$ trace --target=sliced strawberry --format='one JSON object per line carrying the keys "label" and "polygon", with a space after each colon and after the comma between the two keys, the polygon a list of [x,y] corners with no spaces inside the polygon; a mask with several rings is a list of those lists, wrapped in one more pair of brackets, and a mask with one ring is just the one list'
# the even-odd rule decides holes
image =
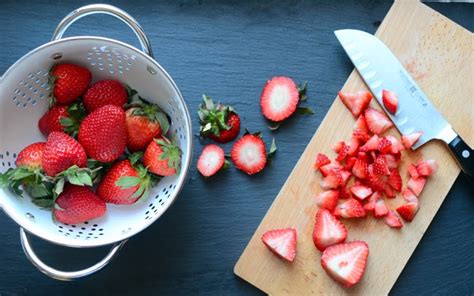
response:
{"label": "sliced strawberry", "polygon": [[297,235],[296,229],[291,228],[287,228],[285,229],[281,229],[271,230],[264,233],[261,238],[262,242],[274,253],[280,257],[292,263],[296,255]]}
{"label": "sliced strawberry", "polygon": [[340,141],[336,142],[332,148],[336,153],[340,153],[342,150],[346,145],[344,141]]}
{"label": "sliced strawberry", "polygon": [[384,187],[384,192],[388,199],[389,198],[394,198],[396,197],[396,193],[392,187],[390,187],[387,183]]}
{"label": "sliced strawberry", "polygon": [[352,195],[350,191],[347,187],[341,187],[339,190],[339,199],[347,199],[352,197]]}
{"label": "sliced strawberry", "polygon": [[374,217],[377,218],[378,218],[386,216],[388,213],[388,209],[383,199],[379,199],[375,202]]}
{"label": "sliced strawberry", "polygon": [[418,199],[417,196],[409,189],[407,188],[403,190],[402,193],[403,198],[408,202],[414,202],[418,203]]}
{"label": "sliced strawberry", "polygon": [[418,131],[407,135],[403,135],[401,139],[404,146],[408,149],[410,149],[419,139],[423,134],[423,132],[422,131]]}
{"label": "sliced strawberry", "polygon": [[360,200],[363,200],[370,196],[373,192],[371,188],[363,185],[355,185],[350,188],[353,195]]}
{"label": "sliced strawberry", "polygon": [[410,177],[415,178],[415,179],[420,177],[419,173],[418,172],[417,168],[414,164],[410,164],[407,169],[410,176]]}
{"label": "sliced strawberry", "polygon": [[345,201],[337,206],[333,213],[336,217],[349,218],[358,218],[365,217],[366,213],[364,208],[361,204],[360,202],[353,198],[350,198]]}
{"label": "sliced strawberry", "polygon": [[335,170],[339,170],[343,168],[341,166],[339,163],[335,162],[336,163],[331,163],[320,167],[319,169],[323,176],[326,176],[330,174]]}
{"label": "sliced strawberry", "polygon": [[321,265],[331,278],[348,288],[352,287],[360,281],[365,271],[367,258],[369,254],[369,249],[367,243],[360,241],[352,241],[354,242],[336,244],[327,248],[323,253],[321,257]]}
{"label": "sliced strawberry", "polygon": [[367,152],[377,150],[379,145],[380,139],[375,133],[361,148],[360,146],[360,151],[363,152]]}
{"label": "sliced strawberry", "polygon": [[334,211],[334,210],[337,205],[339,197],[339,191],[334,190],[330,190],[319,193],[316,197],[316,203],[320,209],[327,209],[332,212]]}
{"label": "sliced strawberry", "polygon": [[216,174],[219,170],[223,168],[226,163],[224,154],[224,150],[220,147],[214,144],[210,144],[205,146],[198,160],[197,164],[197,168],[202,175],[206,177],[212,176],[212,175]]}
{"label": "sliced strawberry", "polygon": [[382,98],[383,106],[384,104],[386,110],[390,112],[392,114],[396,114],[397,109],[398,105],[398,99],[396,95],[391,91],[387,90],[383,90],[382,93]]}
{"label": "sliced strawberry", "polygon": [[315,169],[319,169],[321,167],[331,163],[330,159],[324,154],[320,153],[318,153],[316,159],[314,166]]}
{"label": "sliced strawberry", "polygon": [[391,150],[392,142],[390,141],[385,137],[384,137],[380,139],[379,144],[377,150],[384,154],[387,153],[391,153],[392,149]]}
{"label": "sliced strawberry", "polygon": [[398,192],[400,192],[402,188],[402,179],[400,175],[396,169],[392,170],[387,180],[387,184]]}
{"label": "sliced strawberry", "polygon": [[369,105],[372,98],[373,97],[371,93],[367,91],[362,91],[355,93],[351,93],[339,91],[339,97],[344,104],[351,112],[355,117],[358,117],[367,107]]}
{"label": "sliced strawberry", "polygon": [[313,232],[313,241],[315,245],[318,250],[323,251],[328,247],[335,244],[341,243],[345,241],[347,237],[347,230],[343,223],[342,223],[333,215],[329,211],[325,209],[319,209],[316,215],[316,220]]}
{"label": "sliced strawberry", "polygon": [[364,209],[367,211],[373,211],[375,210],[376,202],[382,197],[380,193],[378,192],[374,192],[368,199],[367,203],[364,205]]}
{"label": "sliced strawberry", "polygon": [[352,169],[352,173],[358,178],[363,179],[367,178],[368,174],[368,165],[366,161],[361,159],[357,159],[357,160],[354,164],[353,168]]}
{"label": "sliced strawberry", "polygon": [[396,213],[392,210],[389,210],[387,214],[384,219],[384,222],[389,226],[392,228],[402,228],[403,226],[403,225],[400,219]]}
{"label": "sliced strawberry", "polygon": [[352,171],[352,169],[354,165],[358,159],[356,157],[352,156],[351,156],[346,159],[346,163],[344,167],[344,170],[348,171]]}
{"label": "sliced strawberry", "polygon": [[389,118],[383,113],[370,107],[365,110],[365,116],[367,125],[370,131],[374,133],[379,135],[383,133],[391,127],[393,126],[393,124]]}
{"label": "sliced strawberry", "polygon": [[405,149],[405,148],[401,142],[395,137],[391,135],[387,135],[386,138],[387,140],[391,142],[391,151],[387,153],[395,154],[394,155],[399,153]]}
{"label": "sliced strawberry", "polygon": [[418,177],[420,178],[410,178],[407,184],[407,186],[416,196],[420,196],[421,193],[425,185],[426,181],[426,179],[422,177]]}
{"label": "sliced strawberry", "polygon": [[296,110],[300,99],[298,88],[294,81],[290,78],[281,76],[277,76],[268,81],[264,87],[261,96],[261,101],[260,101],[262,113],[266,118],[272,121],[277,122],[284,120],[291,116]]}
{"label": "sliced strawberry", "polygon": [[438,167],[436,160],[428,159],[430,160],[424,160],[419,162],[416,166],[418,174],[422,176],[427,177],[432,176],[437,171]]}
{"label": "sliced strawberry", "polygon": [[384,176],[390,175],[390,171],[384,157],[378,157],[373,164],[373,172],[378,175],[386,175]]}
{"label": "sliced strawberry", "polygon": [[413,219],[419,208],[418,203],[416,202],[409,202],[407,203],[402,205],[397,208],[396,210],[401,217],[405,220],[409,222],[411,222]]}
{"label": "sliced strawberry", "polygon": [[234,144],[231,151],[231,156],[232,160],[237,168],[241,170],[250,175],[257,173],[264,169],[266,165],[267,161],[267,155],[266,151],[265,144],[262,139],[259,135],[246,134],[236,142]]}

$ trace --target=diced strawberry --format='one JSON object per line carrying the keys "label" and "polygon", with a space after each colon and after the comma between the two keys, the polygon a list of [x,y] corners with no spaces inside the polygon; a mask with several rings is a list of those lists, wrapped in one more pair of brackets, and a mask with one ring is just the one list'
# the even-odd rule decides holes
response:
{"label": "diced strawberry", "polygon": [[381,157],[385,158],[385,162],[386,162],[388,167],[390,170],[398,168],[399,163],[399,159],[397,159],[394,155],[390,154],[385,154],[380,156]]}
{"label": "diced strawberry", "polygon": [[347,187],[341,187],[339,190],[339,199],[347,199],[352,197],[352,195],[350,191]]}
{"label": "diced strawberry", "polygon": [[358,139],[354,137],[352,137],[350,142],[348,146],[349,147],[347,151],[347,155],[352,156],[356,155],[358,151],[360,144]]}
{"label": "diced strawberry", "polygon": [[385,138],[389,141],[391,142],[391,151],[390,153],[394,155],[399,153],[405,149],[405,148],[401,142],[395,137],[391,135],[387,135]]}
{"label": "diced strawberry", "polygon": [[321,265],[331,278],[348,288],[352,287],[360,281],[365,271],[367,258],[369,254],[369,249],[367,243],[360,241],[352,241],[354,242],[336,244],[329,247],[324,251],[321,257]]}
{"label": "diced strawberry", "polygon": [[410,189],[407,188],[403,190],[402,193],[403,198],[408,202],[414,202],[418,203],[418,198],[416,196]]}
{"label": "diced strawberry", "polygon": [[391,127],[393,126],[393,124],[389,118],[383,113],[370,107],[365,110],[365,116],[367,125],[370,131],[374,133],[379,135],[383,133]]}
{"label": "diced strawberry", "polygon": [[348,199],[342,203],[336,206],[336,208],[333,214],[337,217],[348,218],[358,218],[365,217],[366,213],[364,208],[361,204],[360,202],[353,198],[349,198],[351,199]]}
{"label": "diced strawberry", "polygon": [[392,210],[389,210],[387,214],[384,219],[384,222],[389,226],[392,228],[402,228],[403,226],[403,225],[400,219],[396,213]]}
{"label": "diced strawberry", "polygon": [[424,160],[419,162],[416,166],[417,170],[419,175],[427,177],[432,176],[437,171],[438,167],[436,160],[430,159],[428,160]]}
{"label": "diced strawberry", "polygon": [[342,186],[346,186],[347,183],[352,175],[352,173],[348,171],[344,170],[341,170],[340,172],[342,179],[342,181],[340,185]]}
{"label": "diced strawberry", "polygon": [[363,143],[365,143],[370,137],[368,133],[359,129],[355,129],[352,134],[353,137],[360,140]]}
{"label": "diced strawberry", "polygon": [[314,166],[315,169],[319,169],[321,167],[331,163],[330,159],[324,154],[320,153],[318,153],[316,159]]}
{"label": "diced strawberry", "polygon": [[328,247],[335,244],[341,243],[345,241],[347,237],[347,230],[343,223],[342,223],[333,215],[329,211],[325,209],[319,209],[316,215],[316,220],[313,232],[313,241],[315,245],[318,250],[323,251]]}
{"label": "diced strawberry", "polygon": [[357,119],[356,121],[354,130],[361,130],[359,131],[366,133],[364,134],[368,134],[368,130],[369,131],[367,126],[364,114],[361,114]]}
{"label": "diced strawberry", "polygon": [[385,195],[389,198],[394,198],[396,197],[396,193],[395,193],[394,189],[392,189],[387,183],[384,187],[384,191]]}
{"label": "diced strawberry", "polygon": [[363,200],[370,196],[372,193],[372,189],[369,187],[362,185],[356,185],[352,186],[350,190],[351,190],[352,194],[360,200]]}
{"label": "diced strawberry", "polygon": [[378,191],[380,192],[384,191],[385,186],[385,182],[384,177],[386,176],[377,175],[373,173],[370,172],[371,165],[369,165],[369,173],[368,182],[370,186],[374,191]]}
{"label": "diced strawberry", "polygon": [[383,90],[382,93],[382,98],[383,106],[384,104],[386,110],[392,114],[396,114],[398,103],[398,99],[396,95],[391,91],[387,90]]}
{"label": "diced strawberry", "polygon": [[337,205],[339,197],[339,191],[333,190],[329,190],[319,193],[316,197],[316,203],[320,209],[321,208],[327,209],[332,212],[333,212],[335,208]]}
{"label": "diced strawberry", "polygon": [[360,146],[360,151],[363,152],[373,151],[378,149],[380,139],[375,133],[361,148]]}
{"label": "diced strawberry", "polygon": [[390,171],[384,157],[378,157],[373,164],[373,172],[378,175],[386,175],[384,176],[390,175]]}
{"label": "diced strawberry", "polygon": [[379,144],[377,149],[382,153],[391,153],[392,149],[391,150],[392,142],[390,141],[385,137],[384,137],[380,139]]}
{"label": "diced strawberry", "polygon": [[338,141],[337,143],[336,141],[336,145],[335,143],[332,148],[336,153],[340,153],[340,152],[346,145],[344,141]]}
{"label": "diced strawberry", "polygon": [[339,152],[338,156],[336,157],[336,161],[340,162],[344,160],[347,157],[348,153],[350,147],[344,144],[343,145],[340,151]]}
{"label": "diced strawberry", "polygon": [[329,175],[332,171],[337,170],[343,169],[339,163],[331,163],[320,167],[319,169],[323,176],[325,176]]}
{"label": "diced strawberry", "polygon": [[396,169],[392,170],[387,180],[387,184],[398,192],[400,192],[402,188],[402,179],[400,175]]}
{"label": "diced strawberry", "polygon": [[363,179],[367,178],[368,174],[368,165],[366,161],[362,159],[357,159],[352,169],[352,173],[358,178]]}
{"label": "diced strawberry", "polygon": [[366,152],[359,151],[357,156],[359,160],[361,160],[367,162],[368,162],[368,157]]}
{"label": "diced strawberry", "polygon": [[351,156],[346,159],[346,163],[344,167],[344,170],[351,171],[355,163],[358,159],[355,157]]}
{"label": "diced strawberry", "polygon": [[388,208],[387,208],[383,199],[378,199],[375,204],[374,215],[375,218],[378,218],[386,216],[388,213]]}
{"label": "diced strawberry", "polygon": [[418,177],[420,178],[410,178],[407,184],[407,186],[416,196],[420,196],[421,193],[425,185],[426,181],[426,179],[422,177]]}
{"label": "diced strawberry", "polygon": [[417,168],[414,164],[410,164],[407,169],[410,176],[410,177],[415,178],[415,179],[420,177],[419,173],[418,172]]}
{"label": "diced strawberry", "polygon": [[364,205],[364,209],[367,211],[373,211],[375,210],[376,202],[382,197],[380,193],[378,192],[374,192],[368,199],[367,203]]}
{"label": "diced strawberry", "polygon": [[291,228],[287,228],[285,229],[281,229],[271,230],[264,233],[261,238],[262,242],[274,253],[280,257],[292,263],[296,255],[297,234],[295,229]]}
{"label": "diced strawberry", "polygon": [[326,189],[324,190],[335,189],[342,185],[343,179],[340,170],[334,170],[330,173],[320,181],[320,184],[321,188]]}
{"label": "diced strawberry", "polygon": [[397,208],[396,210],[401,217],[405,220],[409,222],[411,222],[413,219],[419,208],[417,202],[409,202],[407,203],[402,205]]}
{"label": "diced strawberry", "polygon": [[373,97],[371,93],[367,91],[362,91],[355,93],[349,93],[340,91],[339,93],[339,97],[344,104],[351,112],[354,116],[354,117],[358,117],[367,107],[369,105],[372,98]]}
{"label": "diced strawberry", "polygon": [[410,149],[419,139],[423,134],[423,132],[421,131],[416,131],[418,132],[414,132],[408,135],[403,135],[401,139],[404,146],[408,149]]}

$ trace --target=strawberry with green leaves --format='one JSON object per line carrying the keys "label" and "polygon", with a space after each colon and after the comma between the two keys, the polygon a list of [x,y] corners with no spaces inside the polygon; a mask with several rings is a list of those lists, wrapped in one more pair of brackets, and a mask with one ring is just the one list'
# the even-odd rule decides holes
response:
{"label": "strawberry with green leaves", "polygon": [[219,143],[226,143],[236,138],[240,131],[240,117],[231,106],[222,105],[221,103],[215,104],[211,98],[206,95],[203,95],[203,102],[200,106],[198,112],[200,123],[200,135],[203,137],[207,137]]}
{"label": "strawberry with green leaves", "polygon": [[52,93],[54,101],[60,104],[67,105],[77,100],[87,90],[92,78],[91,72],[86,68],[73,64],[58,64],[52,68],[50,72],[49,81],[53,89]]}
{"label": "strawberry with green leaves", "polygon": [[80,103],[75,102],[69,106],[59,105],[55,105],[50,108],[40,119],[38,123],[39,130],[45,135],[49,135],[52,131],[64,132],[70,135],[75,136],[79,128],[80,123],[85,116],[85,111],[83,105]]}
{"label": "strawberry with green leaves", "polygon": [[182,152],[177,145],[175,141],[171,141],[165,137],[161,137],[155,139],[151,141],[146,150],[143,157],[143,163],[148,170],[150,172],[160,176],[170,176],[179,173]]}
{"label": "strawberry with green leaves", "polygon": [[233,144],[231,152],[231,158],[236,168],[250,175],[256,174],[264,169],[267,163],[268,158],[271,158],[277,150],[274,138],[273,140],[268,154],[263,140],[260,133],[251,134],[247,131],[245,135]]}
{"label": "strawberry with green leaves", "polygon": [[74,165],[78,167],[85,167],[87,164],[87,155],[80,143],[70,136],[62,132],[53,132],[49,134],[43,153],[42,164],[46,175],[53,177]]}

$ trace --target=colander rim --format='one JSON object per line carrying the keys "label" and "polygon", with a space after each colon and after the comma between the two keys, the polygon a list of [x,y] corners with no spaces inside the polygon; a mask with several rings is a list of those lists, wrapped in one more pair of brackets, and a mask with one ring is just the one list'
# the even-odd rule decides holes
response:
{"label": "colander rim", "polygon": [[105,41],[123,46],[148,60],[151,63],[160,71],[172,86],[184,108],[185,113],[186,125],[191,134],[186,137],[186,142],[189,152],[189,156],[180,171],[177,182],[176,187],[170,195],[171,202],[168,203],[161,214],[155,216],[146,223],[144,227],[134,228],[121,238],[105,240],[105,239],[99,241],[95,240],[80,241],[71,239],[71,243],[59,242],[49,238],[49,237],[35,231],[30,231],[26,225],[15,218],[17,215],[11,215],[10,211],[3,206],[0,198],[0,208],[17,224],[29,233],[49,242],[61,246],[75,248],[87,248],[107,246],[130,238],[144,230],[153,224],[173,205],[181,191],[187,178],[191,166],[194,147],[192,139],[192,123],[189,111],[181,92],[172,78],[164,68],[153,58],[137,48],[131,45],[121,41],[105,37],[83,35],[79,36],[68,37],[48,42],[31,50],[20,58],[8,68],[0,78],[0,82],[24,60],[33,54],[43,49],[54,45],[71,41],[83,40],[94,41]]}

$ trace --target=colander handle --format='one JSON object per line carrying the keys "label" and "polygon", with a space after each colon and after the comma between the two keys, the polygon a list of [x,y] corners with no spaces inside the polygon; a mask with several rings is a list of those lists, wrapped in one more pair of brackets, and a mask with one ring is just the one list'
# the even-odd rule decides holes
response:
{"label": "colander handle", "polygon": [[32,264],[36,267],[43,273],[52,278],[65,281],[69,281],[84,277],[94,273],[100,270],[110,263],[111,261],[126,242],[127,240],[122,241],[113,245],[109,253],[100,261],[94,265],[88,268],[82,270],[76,271],[61,271],[53,268],[47,265],[42,261],[37,256],[32,248],[25,231],[23,228],[20,228],[20,240],[25,254]]}
{"label": "colander handle", "polygon": [[61,39],[63,35],[70,25],[71,25],[76,21],[88,15],[99,14],[105,14],[113,16],[125,23],[131,28],[138,38],[143,52],[153,58],[153,54],[151,45],[149,39],[140,25],[133,17],[123,10],[111,5],[103,4],[91,4],[79,8],[71,12],[65,17],[61,21],[58,25],[54,32],[52,37],[52,41],[56,40]]}

